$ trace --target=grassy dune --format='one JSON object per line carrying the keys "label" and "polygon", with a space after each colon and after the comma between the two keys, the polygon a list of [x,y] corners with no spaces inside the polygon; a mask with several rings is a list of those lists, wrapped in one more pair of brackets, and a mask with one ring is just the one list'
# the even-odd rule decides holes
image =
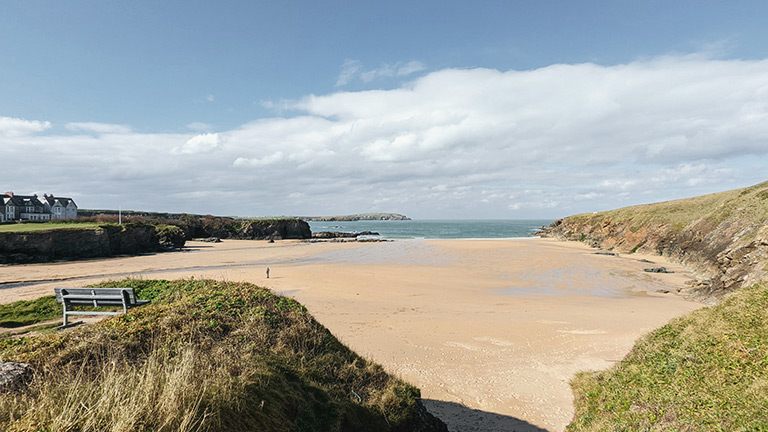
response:
{"label": "grassy dune", "polygon": [[[36,377],[24,391],[0,394],[0,430],[10,431],[446,431],[445,426],[426,412],[420,401],[418,389],[386,373],[381,367],[357,356],[317,323],[299,303],[246,283],[229,283],[206,280],[158,281],[129,280],[104,285],[136,287],[139,297],[153,299],[151,304],[89,326],[18,339],[6,337],[0,340],[1,360],[32,363]],[[11,314],[16,321],[24,321],[24,311]]]}
{"label": "grassy dune", "polygon": [[768,431],[768,282],[731,293],[719,305],[702,309],[675,320],[643,337],[624,360],[607,371],[580,374],[571,382],[576,398],[576,417],[567,430],[575,431]]}

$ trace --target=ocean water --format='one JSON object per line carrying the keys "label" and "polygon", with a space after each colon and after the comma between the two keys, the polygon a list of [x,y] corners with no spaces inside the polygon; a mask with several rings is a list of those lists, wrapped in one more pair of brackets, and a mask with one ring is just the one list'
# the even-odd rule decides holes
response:
{"label": "ocean water", "polygon": [[532,237],[534,232],[541,227],[551,224],[554,220],[532,219],[516,219],[512,220],[421,220],[399,221],[309,221],[312,232],[332,231],[341,232],[358,232],[369,231],[379,233],[382,238],[391,239],[448,239],[471,238],[509,238]]}

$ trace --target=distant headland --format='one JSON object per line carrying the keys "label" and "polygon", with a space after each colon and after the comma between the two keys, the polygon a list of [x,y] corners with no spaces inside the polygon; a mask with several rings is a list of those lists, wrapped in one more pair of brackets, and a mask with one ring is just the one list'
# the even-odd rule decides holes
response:
{"label": "distant headland", "polygon": [[[349,221],[372,220],[410,220],[412,219],[402,214],[394,213],[364,213],[360,214],[329,216],[282,216],[277,219],[300,219],[306,221]],[[122,210],[122,215],[127,216],[136,216],[153,218],[174,219],[180,219],[184,217],[200,218],[204,215],[200,215],[181,213],[155,212],[142,211]],[[79,212],[81,216],[114,215],[118,214],[118,210],[99,210],[81,209]],[[263,218],[244,217],[231,217],[227,217],[236,220],[242,220],[261,219]]]}
{"label": "distant headland", "polygon": [[297,218],[307,221],[349,221],[372,220],[410,220],[412,219],[402,214],[392,213],[366,213],[362,214],[358,214],[337,216],[300,216]]}

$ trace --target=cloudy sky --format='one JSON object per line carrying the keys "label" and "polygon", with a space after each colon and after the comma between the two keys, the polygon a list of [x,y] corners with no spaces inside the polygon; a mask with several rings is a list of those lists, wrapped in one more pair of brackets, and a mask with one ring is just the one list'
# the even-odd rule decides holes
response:
{"label": "cloudy sky", "polygon": [[692,196],[748,186],[768,180],[768,6],[765,1],[421,1],[204,1],[0,0],[0,188],[20,194],[47,193],[73,197],[81,208],[145,210],[243,216],[326,215],[371,212],[399,212],[415,218],[548,218]]}

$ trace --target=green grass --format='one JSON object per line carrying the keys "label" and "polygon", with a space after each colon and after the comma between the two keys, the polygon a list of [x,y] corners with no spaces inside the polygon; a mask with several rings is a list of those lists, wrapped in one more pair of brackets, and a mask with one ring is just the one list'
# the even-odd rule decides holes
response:
{"label": "green grass", "polygon": [[12,232],[16,233],[44,231],[63,229],[93,229],[98,228],[105,224],[97,223],[75,223],[71,222],[65,223],[60,223],[50,222],[48,223],[24,223],[4,224],[0,225],[0,232]]}
{"label": "green grass", "polygon": [[580,373],[571,383],[575,394],[576,415],[568,430],[575,431],[768,431],[768,282],[742,289],[726,297],[718,306],[701,309],[671,322],[641,339],[625,359],[608,371]]}
{"label": "green grass", "polygon": [[94,324],[37,336],[0,340],[0,360],[29,362],[35,370],[35,377],[29,386],[18,392],[0,393],[0,430],[7,432],[30,431],[354,431],[445,431],[445,426],[428,414],[420,402],[418,389],[386,373],[381,367],[360,357],[341,344],[297,302],[250,284],[201,280],[151,281],[125,280],[102,285],[135,287],[140,297],[151,298],[152,303]]}
{"label": "green grass", "polygon": [[0,327],[11,328],[29,325],[43,321],[53,319],[62,316],[62,307],[55,301],[55,296],[51,295],[28,301],[19,301],[8,304],[0,304]]}

